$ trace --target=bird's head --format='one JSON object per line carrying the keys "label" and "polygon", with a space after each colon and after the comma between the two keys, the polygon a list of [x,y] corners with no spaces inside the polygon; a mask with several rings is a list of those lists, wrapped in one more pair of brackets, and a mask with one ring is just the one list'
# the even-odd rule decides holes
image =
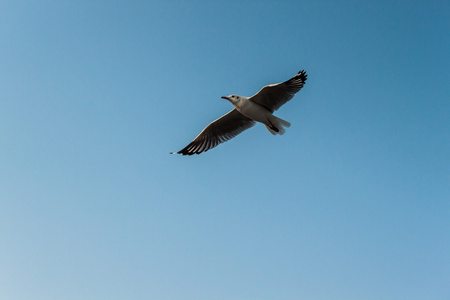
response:
{"label": "bird's head", "polygon": [[232,103],[236,103],[240,100],[240,96],[236,95],[229,95],[231,96],[226,96],[220,97],[227,100],[231,102]]}

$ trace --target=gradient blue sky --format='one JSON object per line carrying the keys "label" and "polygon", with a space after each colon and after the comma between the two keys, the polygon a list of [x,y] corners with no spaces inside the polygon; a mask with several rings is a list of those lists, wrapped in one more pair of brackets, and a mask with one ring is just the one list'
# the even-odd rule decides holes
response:
{"label": "gradient blue sky", "polygon": [[[9,300],[88,299],[220,299],[277,299],[416,300],[450,298],[450,1],[29,1],[14,0],[0,2],[0,298]],[[251,96],[264,85],[287,80],[302,68],[310,76],[303,90],[276,115],[293,123],[284,136],[273,136],[260,124],[226,143],[200,156],[168,155],[184,147],[211,121],[232,109],[229,103],[219,97],[233,93]]]}

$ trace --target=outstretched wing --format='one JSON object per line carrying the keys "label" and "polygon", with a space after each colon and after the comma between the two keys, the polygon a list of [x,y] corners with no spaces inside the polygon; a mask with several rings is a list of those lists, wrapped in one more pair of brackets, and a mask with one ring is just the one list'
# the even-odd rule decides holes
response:
{"label": "outstretched wing", "polygon": [[248,118],[243,115],[235,109],[233,110],[211,123],[206,127],[203,130],[193,141],[180,151],[171,154],[177,153],[187,155],[199,154],[207,151],[215,147],[221,143],[225,142],[236,136],[247,129],[255,125],[255,121]]}
{"label": "outstretched wing", "polygon": [[294,77],[282,83],[276,84],[268,85],[264,87],[256,94],[252,96],[249,100],[250,100],[266,108],[272,113],[278,109],[287,102],[292,99],[295,94],[303,87],[307,78],[307,73],[303,70],[298,72]]}

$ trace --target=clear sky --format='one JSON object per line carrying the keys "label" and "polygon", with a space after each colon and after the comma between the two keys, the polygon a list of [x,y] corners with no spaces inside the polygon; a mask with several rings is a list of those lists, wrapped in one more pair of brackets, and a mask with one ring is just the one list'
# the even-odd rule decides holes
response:
{"label": "clear sky", "polygon": [[[9,300],[90,299],[226,300],[269,299],[422,300],[450,298],[450,1],[437,1],[33,1],[0,1],[0,298]],[[287,80],[303,68],[308,72],[308,82],[295,98],[275,113],[292,124],[284,136],[273,136],[260,124],[203,155],[188,157],[168,154],[186,146],[208,123],[232,109],[231,104],[219,97],[231,94],[251,96],[264,85]]]}

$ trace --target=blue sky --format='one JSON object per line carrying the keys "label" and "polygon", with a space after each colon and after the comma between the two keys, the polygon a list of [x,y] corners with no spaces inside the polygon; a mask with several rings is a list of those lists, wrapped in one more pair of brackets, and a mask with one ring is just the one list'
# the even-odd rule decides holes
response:
{"label": "blue sky", "polygon": [[[450,295],[450,82],[449,1],[48,1],[15,1],[0,2],[0,139],[0,299],[264,299],[448,299]],[[221,96],[232,94],[251,96],[264,85],[287,80],[301,69],[308,71],[308,83],[293,99],[275,114],[293,123],[284,136],[273,136],[260,124],[212,150],[198,156],[168,155],[186,146],[208,123],[232,109]]]}

